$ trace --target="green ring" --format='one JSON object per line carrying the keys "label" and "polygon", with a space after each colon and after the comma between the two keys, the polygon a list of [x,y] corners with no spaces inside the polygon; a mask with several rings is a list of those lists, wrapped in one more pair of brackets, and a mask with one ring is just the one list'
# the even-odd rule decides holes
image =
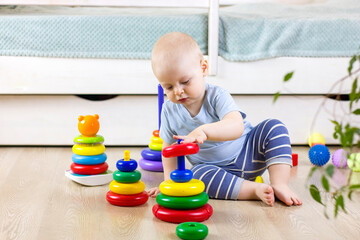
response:
{"label": "green ring", "polygon": [[75,137],[73,141],[75,142],[73,143],[87,143],[85,144],[94,143],[100,143],[104,142],[104,137],[100,135],[96,135],[96,137],[85,137],[81,135],[79,135]]}
{"label": "green ring", "polygon": [[117,170],[113,172],[113,179],[118,182],[123,183],[133,183],[138,182],[141,178],[141,173],[137,170],[130,172],[124,172]]}
{"label": "green ring", "polygon": [[156,198],[157,203],[162,206],[167,208],[176,209],[191,209],[198,208],[203,206],[208,202],[209,198],[207,194],[208,193],[203,192],[197,195],[187,197],[183,197],[169,196],[162,193],[159,193]]}
{"label": "green ring", "polygon": [[179,238],[186,240],[198,240],[206,238],[206,237],[208,234],[208,230],[207,226],[201,223],[195,222],[186,222],[179,224],[176,229],[176,233]]}

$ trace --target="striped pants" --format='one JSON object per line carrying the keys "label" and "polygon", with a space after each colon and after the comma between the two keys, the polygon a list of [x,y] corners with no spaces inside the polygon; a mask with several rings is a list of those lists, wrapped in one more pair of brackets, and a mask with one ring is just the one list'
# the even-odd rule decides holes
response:
{"label": "striped pants", "polygon": [[195,180],[196,179],[202,180],[205,184],[205,192],[207,192],[210,198],[221,199],[237,199],[240,189],[244,179],[253,180],[258,176],[262,175],[265,170],[272,164],[287,164],[292,166],[291,146],[287,129],[283,123],[275,119],[268,119],[257,125],[246,135],[246,139],[241,151],[237,158],[225,166],[220,166],[205,164],[194,165],[191,169],[193,172]]}

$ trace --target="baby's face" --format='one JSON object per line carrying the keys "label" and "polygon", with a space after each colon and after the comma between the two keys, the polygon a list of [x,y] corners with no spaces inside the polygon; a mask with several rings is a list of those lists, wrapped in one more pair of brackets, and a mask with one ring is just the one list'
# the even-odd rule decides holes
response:
{"label": "baby's face", "polygon": [[[158,74],[157,77],[166,94],[170,101],[175,103],[184,105],[188,109],[193,105],[197,106],[202,103],[205,92],[205,78],[207,71],[207,62],[195,56],[191,57],[178,57],[175,61],[171,61],[163,67],[166,68]],[[204,72],[204,64],[206,68]]]}

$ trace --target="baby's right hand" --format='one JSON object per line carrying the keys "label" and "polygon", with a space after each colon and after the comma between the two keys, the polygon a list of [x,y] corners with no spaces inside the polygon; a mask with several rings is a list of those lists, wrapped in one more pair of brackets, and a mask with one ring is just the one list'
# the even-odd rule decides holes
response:
{"label": "baby's right hand", "polygon": [[147,192],[147,193],[149,196],[150,197],[155,198],[160,192],[159,188],[157,187],[156,187],[149,189]]}

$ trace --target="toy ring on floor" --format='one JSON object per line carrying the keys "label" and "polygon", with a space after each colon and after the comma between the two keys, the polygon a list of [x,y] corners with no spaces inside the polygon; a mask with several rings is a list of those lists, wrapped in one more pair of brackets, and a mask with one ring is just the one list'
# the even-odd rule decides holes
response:
{"label": "toy ring on floor", "polygon": [[91,155],[99,155],[105,152],[105,146],[102,144],[75,144],[72,148],[73,153],[80,155],[90,156]]}
{"label": "toy ring on floor", "polygon": [[158,172],[162,172],[163,170],[163,166],[161,161],[155,161],[147,160],[143,158],[139,160],[139,164],[142,169],[150,171]]}
{"label": "toy ring on floor", "polygon": [[130,172],[124,172],[116,170],[113,174],[113,179],[118,182],[123,183],[133,183],[138,182],[141,178],[141,173],[137,170]]}
{"label": "toy ring on floor", "polygon": [[191,181],[184,183],[177,183],[171,180],[167,180],[162,182],[159,187],[161,193],[171,196],[193,196],[199,194],[203,192],[205,188],[205,184],[201,181],[196,179],[192,179]]}
{"label": "toy ring on floor", "polygon": [[149,148],[146,148],[142,150],[141,155],[144,159],[148,160],[157,161],[162,161],[162,156],[161,151],[154,151]]}
{"label": "toy ring on floor", "polygon": [[75,142],[73,143],[83,143],[87,144],[100,143],[104,142],[104,137],[100,135],[96,135],[95,137],[85,137],[81,135],[79,135],[75,137],[73,141]]}
{"label": "toy ring on floor", "polygon": [[184,210],[180,210],[170,209],[163,207],[158,204],[155,204],[152,209],[153,214],[159,219],[163,221],[174,223],[193,222],[201,222],[207,220],[212,215],[213,211],[212,207],[208,204],[196,209]]}
{"label": "toy ring on floor", "polygon": [[152,137],[151,138],[151,142],[154,143],[163,144],[163,140],[159,137],[154,136]]}
{"label": "toy ring on floor", "polygon": [[162,150],[162,155],[167,158],[174,157],[189,155],[197,153],[199,151],[199,147],[198,144],[194,143],[188,143],[186,144],[182,144],[172,145]]}
{"label": "toy ring on floor", "polygon": [[102,163],[106,161],[107,159],[107,155],[104,153],[103,153],[99,155],[85,156],[74,154],[72,156],[72,161],[78,164],[87,165],[93,165]]}
{"label": "toy ring on floor", "polygon": [[148,145],[151,150],[157,151],[161,151],[162,149],[162,145],[164,144],[160,143],[152,143],[152,142]]}
{"label": "toy ring on floor", "polygon": [[111,191],[118,194],[128,195],[141,193],[142,192],[145,190],[145,184],[141,180],[135,183],[120,183],[113,180],[109,185]]}
{"label": "toy ring on floor", "polygon": [[201,194],[193,196],[185,197],[177,197],[165,195],[161,193],[158,194],[156,198],[157,203],[162,206],[167,208],[176,209],[193,209],[198,208],[203,206],[207,203],[209,199],[208,195],[204,192],[201,193]]}
{"label": "toy ring on floor", "polygon": [[201,239],[205,239],[208,234],[208,227],[205,225],[201,223],[195,222],[185,222],[180,224],[179,224],[176,229],[176,233],[179,238],[186,240]]}
{"label": "toy ring on floor", "polygon": [[93,165],[82,165],[74,163],[72,163],[70,167],[72,172],[77,174],[84,175],[94,175],[102,173],[107,171],[108,167],[108,165],[105,161],[104,163]]}
{"label": "toy ring on floor", "polygon": [[103,173],[94,175],[81,175],[74,173],[70,170],[66,170],[65,172],[65,176],[77,183],[87,186],[96,186],[108,184],[113,180],[113,176],[112,178],[113,172],[110,170],[108,170]]}
{"label": "toy ring on floor", "polygon": [[148,194],[144,191],[140,193],[131,195],[124,195],[113,193],[112,191],[108,191],[106,197],[107,201],[111,204],[118,206],[138,206],[143,204],[147,202],[148,198]]}

